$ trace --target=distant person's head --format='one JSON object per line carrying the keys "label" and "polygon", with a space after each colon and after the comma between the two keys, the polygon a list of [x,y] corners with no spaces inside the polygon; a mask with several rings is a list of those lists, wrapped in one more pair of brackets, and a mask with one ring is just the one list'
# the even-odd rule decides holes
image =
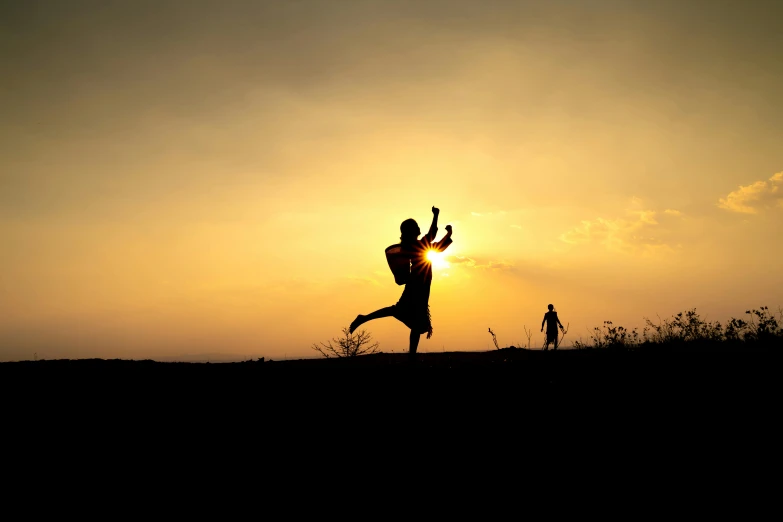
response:
{"label": "distant person's head", "polygon": [[553,311],[554,307],[553,304],[548,304],[547,308],[548,308],[549,311]]}
{"label": "distant person's head", "polygon": [[409,242],[416,241],[421,233],[419,227],[417,223],[414,219],[410,218],[402,222],[400,226],[401,236],[401,240],[404,242]]}

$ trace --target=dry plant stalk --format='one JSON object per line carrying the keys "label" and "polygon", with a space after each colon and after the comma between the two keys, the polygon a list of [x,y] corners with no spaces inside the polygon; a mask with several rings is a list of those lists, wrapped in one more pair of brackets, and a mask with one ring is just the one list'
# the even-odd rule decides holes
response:
{"label": "dry plant stalk", "polygon": [[335,357],[351,357],[366,354],[376,353],[379,346],[378,342],[372,343],[371,334],[365,330],[361,330],[352,334],[347,326],[342,329],[344,337],[338,338],[334,338],[326,343],[313,344],[312,348],[320,353],[326,358]]}

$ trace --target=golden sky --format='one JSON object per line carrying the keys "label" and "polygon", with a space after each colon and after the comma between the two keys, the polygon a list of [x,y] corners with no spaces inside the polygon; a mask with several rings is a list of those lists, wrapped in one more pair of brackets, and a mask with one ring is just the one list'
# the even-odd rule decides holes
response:
{"label": "golden sky", "polygon": [[[448,268],[436,269],[430,301],[435,335],[419,344],[419,352],[489,349],[491,327],[502,347],[526,342],[524,327],[534,329],[533,344],[541,346],[540,322],[550,302],[569,329],[566,346],[606,320],[631,328],[693,307],[710,321],[739,317],[750,307],[783,305],[781,225],[783,221],[783,3],[772,1],[497,1],[487,0],[117,1],[3,1],[0,16],[0,360],[43,358],[163,358],[205,353],[278,359],[320,356],[310,346],[335,336],[357,316],[397,302],[401,292],[386,264],[383,248],[399,240],[399,224],[408,217],[427,228],[433,204],[441,209],[440,226],[454,225]],[[392,317],[365,324],[384,352],[407,350],[408,329]]]}

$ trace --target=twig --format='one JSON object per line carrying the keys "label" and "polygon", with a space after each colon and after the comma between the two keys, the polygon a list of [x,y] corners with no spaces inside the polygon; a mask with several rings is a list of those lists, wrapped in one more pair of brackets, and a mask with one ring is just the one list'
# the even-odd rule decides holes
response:
{"label": "twig", "polygon": [[527,344],[526,346],[529,350],[531,347],[531,338],[533,333],[532,329],[528,330],[524,324],[523,326],[527,339]]}
{"label": "twig", "polygon": [[567,333],[570,325],[570,321],[566,326],[565,329],[561,329],[562,335],[559,342],[558,341],[558,346],[561,344],[563,339]]}
{"label": "twig", "polygon": [[491,328],[488,328],[489,332],[492,336],[494,344],[495,345],[498,350],[499,348],[499,346],[494,332],[492,332]]}

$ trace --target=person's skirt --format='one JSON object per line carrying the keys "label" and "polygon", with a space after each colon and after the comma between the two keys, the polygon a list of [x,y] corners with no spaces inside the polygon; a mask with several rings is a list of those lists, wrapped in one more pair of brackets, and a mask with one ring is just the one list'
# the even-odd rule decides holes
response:
{"label": "person's skirt", "polygon": [[398,302],[394,306],[395,310],[393,316],[410,328],[412,332],[422,334],[427,333],[428,340],[432,335],[433,330],[428,301],[429,297],[429,288],[412,285],[408,284]]}

